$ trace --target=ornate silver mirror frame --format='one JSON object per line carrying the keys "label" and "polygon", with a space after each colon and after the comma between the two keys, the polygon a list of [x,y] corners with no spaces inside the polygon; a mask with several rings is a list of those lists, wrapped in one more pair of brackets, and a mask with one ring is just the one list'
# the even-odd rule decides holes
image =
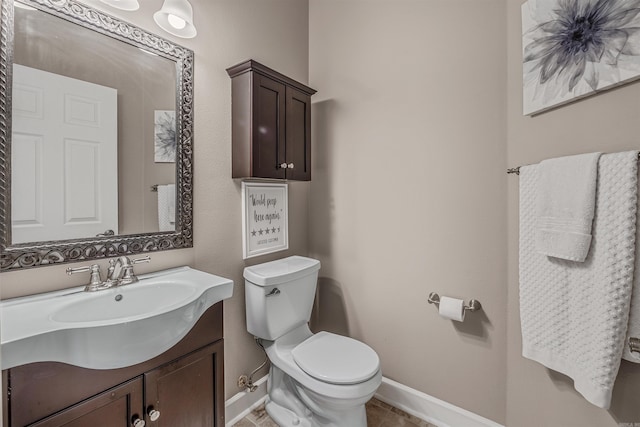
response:
{"label": "ornate silver mirror frame", "polygon": [[176,134],[177,140],[176,163],[176,230],[172,232],[145,233],[107,237],[40,242],[11,245],[11,133],[13,48],[14,38],[14,0],[2,0],[0,11],[0,272],[71,262],[83,261],[146,252],[193,247],[193,83],[194,55],[192,51],[109,15],[73,0],[21,0],[21,2],[84,27],[141,48],[172,60],[176,62]]}

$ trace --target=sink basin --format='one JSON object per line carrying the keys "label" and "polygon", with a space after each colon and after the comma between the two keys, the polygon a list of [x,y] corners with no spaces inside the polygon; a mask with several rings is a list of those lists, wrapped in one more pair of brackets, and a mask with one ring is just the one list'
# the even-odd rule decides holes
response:
{"label": "sink basin", "polygon": [[95,292],[84,292],[82,287],[33,296],[13,299],[0,302],[1,327],[1,369],[6,369],[28,363],[50,361],[61,362],[92,369],[110,369],[126,367],[148,360],[164,352],[179,342],[191,329],[206,310],[216,303],[233,296],[233,281],[187,267],[181,267],[139,276],[140,282]]}
{"label": "sink basin", "polygon": [[131,321],[163,313],[182,306],[193,300],[199,288],[192,283],[174,282],[165,282],[163,283],[154,283],[152,288],[145,286],[140,287],[136,286],[110,289],[106,291],[94,293],[93,298],[87,299],[79,299],[62,305],[52,313],[51,319],[56,322],[79,323],[94,323],[118,321],[118,322]]}

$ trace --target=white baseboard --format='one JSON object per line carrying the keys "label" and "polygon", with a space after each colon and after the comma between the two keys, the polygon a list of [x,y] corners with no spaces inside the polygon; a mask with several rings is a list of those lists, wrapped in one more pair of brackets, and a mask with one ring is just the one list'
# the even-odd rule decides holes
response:
{"label": "white baseboard", "polygon": [[[497,423],[473,413],[384,377],[382,383],[377,392],[375,397],[384,402],[439,427],[505,427]],[[225,409],[226,427],[231,427],[263,403],[267,396],[266,383],[268,375],[266,375],[254,383],[259,386],[256,391],[251,393],[246,391],[238,393],[225,402]]]}
{"label": "white baseboard", "polygon": [[259,387],[254,392],[242,391],[233,396],[225,402],[225,426],[230,427],[245,417],[264,402],[267,396],[267,382],[268,374],[253,383]]}
{"label": "white baseboard", "polygon": [[374,397],[397,408],[439,427],[504,427],[504,426],[466,410],[426,394],[384,377],[382,383]]}

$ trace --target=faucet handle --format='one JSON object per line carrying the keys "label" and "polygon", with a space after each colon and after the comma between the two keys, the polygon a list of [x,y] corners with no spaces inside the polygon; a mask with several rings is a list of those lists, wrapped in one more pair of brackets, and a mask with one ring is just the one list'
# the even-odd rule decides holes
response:
{"label": "faucet handle", "polygon": [[103,286],[103,283],[101,278],[100,265],[96,264],[91,264],[93,265],[74,268],[67,268],[66,273],[70,275],[77,273],[86,272],[90,272],[90,282],[86,285],[85,290],[88,291],[96,290]]}
{"label": "faucet handle", "polygon": [[75,274],[76,273],[87,272],[91,271],[91,267],[89,266],[82,266],[84,267],[70,268],[70,267],[66,269],[66,273],[69,275]]}
{"label": "faucet handle", "polygon": [[130,262],[122,267],[122,275],[119,280],[118,285],[125,285],[138,282],[138,279],[133,270],[133,266],[136,264],[150,262],[151,259],[149,255],[144,257],[132,260],[126,259]]}
{"label": "faucet handle", "polygon": [[132,265],[142,263],[146,263],[150,262],[151,259],[150,256],[146,256],[137,259],[131,260],[131,263]]}

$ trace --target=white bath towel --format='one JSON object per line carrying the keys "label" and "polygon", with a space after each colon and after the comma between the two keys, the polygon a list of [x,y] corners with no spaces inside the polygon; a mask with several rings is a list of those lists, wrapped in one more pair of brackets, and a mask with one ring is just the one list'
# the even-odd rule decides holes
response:
{"label": "white bath towel", "polygon": [[[636,254],[634,274],[633,284],[633,288],[627,334],[625,341],[623,356],[623,359],[631,362],[640,363],[640,353],[635,352],[631,352],[628,343],[628,339],[632,337],[636,338],[640,338],[640,190],[639,188],[638,207],[638,217],[636,220]],[[639,186],[640,184],[640,169],[639,171]]]}
{"label": "white bath towel", "polygon": [[167,184],[165,185],[158,185],[158,211],[159,231],[175,231],[175,203],[176,201],[175,184]]}
{"label": "white bath towel", "polygon": [[599,162],[595,214],[592,229],[592,247],[583,264],[545,256],[535,249],[535,200],[539,182],[539,165],[520,168],[520,309],[524,356],[572,378],[576,389],[590,402],[599,407],[608,408],[615,379],[620,365],[628,323],[634,268],[638,184],[637,177],[637,152],[601,155]]}
{"label": "white bath towel", "polygon": [[536,226],[536,246],[538,251],[546,255],[574,261],[583,262],[588,254],[592,238],[591,231],[594,214],[598,163],[601,152],[555,158],[543,161],[539,166],[539,187],[536,198],[537,221]]}

